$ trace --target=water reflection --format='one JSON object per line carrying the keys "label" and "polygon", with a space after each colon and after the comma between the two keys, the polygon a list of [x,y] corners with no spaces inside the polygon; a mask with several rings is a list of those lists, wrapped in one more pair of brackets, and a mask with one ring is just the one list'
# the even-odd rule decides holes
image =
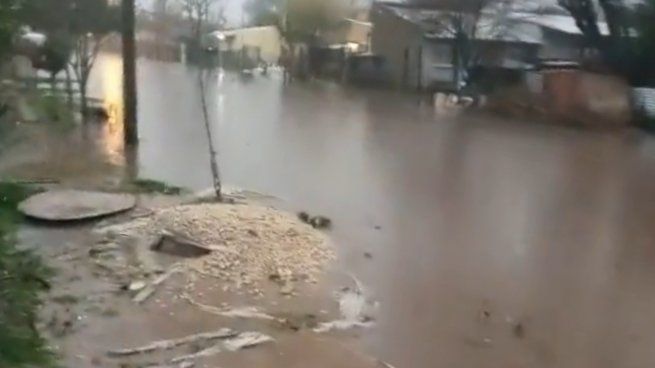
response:
{"label": "water reflection", "polygon": [[[655,309],[653,226],[655,215],[655,155],[650,147],[652,139],[637,142],[618,136],[544,126],[529,122],[508,122],[484,116],[436,117],[410,96],[390,92],[351,90],[330,83],[316,82],[284,86],[279,75],[257,76],[245,82],[234,74],[215,74],[207,82],[207,98],[213,105],[209,112],[225,183],[286,198],[291,205],[335,217],[333,236],[340,247],[341,261],[352,267],[376,292],[383,306],[379,325],[371,337],[374,354],[405,367],[452,366],[506,367],[510,366],[577,367],[651,366],[655,361],[651,349],[655,341],[655,323],[647,311]],[[138,66],[140,147],[138,155],[139,175],[195,189],[206,189],[211,183],[196,70],[181,65],[140,60]],[[503,321],[508,316],[527,320],[526,339],[517,340]],[[494,323],[484,328],[475,323],[482,306],[493,308]],[[109,62],[108,69],[98,68],[103,85],[121,81]],[[470,342],[489,337],[493,347],[484,350]],[[119,138],[105,147],[109,156],[121,142]],[[362,258],[363,251],[374,253],[373,261]]]}
{"label": "water reflection", "polygon": [[123,145],[123,104],[122,81],[122,60],[120,56],[111,54],[103,54],[98,60],[93,71],[94,74],[89,83],[90,96],[99,98],[103,101],[102,105],[109,114],[109,118],[98,128],[101,138],[98,142],[100,148],[106,156],[108,161],[117,165],[121,165],[125,164]]}

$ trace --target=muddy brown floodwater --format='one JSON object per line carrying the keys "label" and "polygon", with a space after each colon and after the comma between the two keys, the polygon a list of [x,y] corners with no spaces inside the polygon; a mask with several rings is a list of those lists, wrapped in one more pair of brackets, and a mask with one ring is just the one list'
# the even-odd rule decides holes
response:
{"label": "muddy brown floodwater", "polygon": [[[437,116],[411,96],[389,92],[351,89],[320,82],[284,86],[276,75],[243,80],[232,74],[213,74],[207,90],[223,180],[229,185],[279,197],[288,208],[323,214],[334,219],[332,235],[339,247],[340,266],[358,276],[381,303],[376,327],[361,333],[362,350],[399,368],[448,367],[547,367],[582,368],[647,367],[655,364],[655,221],[655,140],[640,133],[601,133],[537,124],[528,120],[509,121],[483,115]],[[136,159],[138,175],[196,189],[210,187],[211,181],[198,97],[197,72],[179,65],[142,61],[139,65],[139,110],[141,146]],[[258,367],[300,367],[321,357],[322,364],[357,360],[341,353],[316,355],[317,340],[296,338],[281,357],[267,363],[253,358]],[[118,60],[107,57],[101,61],[95,87],[105,91],[107,100],[120,101],[120,88],[114,88]],[[121,161],[115,138],[110,134],[102,147],[110,158]]]}

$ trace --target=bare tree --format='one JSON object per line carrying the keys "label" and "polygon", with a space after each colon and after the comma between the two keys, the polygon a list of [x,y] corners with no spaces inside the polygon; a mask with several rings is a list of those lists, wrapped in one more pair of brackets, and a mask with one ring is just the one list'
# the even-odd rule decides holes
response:
{"label": "bare tree", "polygon": [[[653,55],[642,47],[639,36],[643,15],[647,13],[650,19],[646,22],[653,24],[652,12],[648,13],[647,2],[636,2],[628,0],[558,0],[558,4],[568,11],[585,37],[587,46],[598,51],[603,62],[614,72],[625,77],[633,83],[638,84],[648,75],[653,75]],[[655,9],[655,5],[651,5],[650,9]],[[598,21],[604,20],[603,25]]]}
{"label": "bare tree", "polygon": [[442,36],[452,38],[452,48],[453,80],[459,92],[466,78],[465,72],[480,62],[481,52],[479,40],[486,37],[503,37],[511,24],[508,15],[514,4],[515,0],[412,0],[411,4],[417,7],[438,10],[437,14],[431,19],[435,26],[435,32]]}
{"label": "bare tree", "polygon": [[118,29],[120,22],[120,9],[108,5],[106,1],[100,0],[70,0],[69,25],[73,38],[73,54],[69,62],[80,87],[81,103],[80,107],[83,117],[87,117],[88,109],[87,87],[90,75],[104,40],[113,31]]}
{"label": "bare tree", "polygon": [[213,17],[220,27],[225,23],[223,1],[221,0],[181,0],[182,9],[191,22],[192,28],[192,35],[197,42],[201,39],[203,31]]}

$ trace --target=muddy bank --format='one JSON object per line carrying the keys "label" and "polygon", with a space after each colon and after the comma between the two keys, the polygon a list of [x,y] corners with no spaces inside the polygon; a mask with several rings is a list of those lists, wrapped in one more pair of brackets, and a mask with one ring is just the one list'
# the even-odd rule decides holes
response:
{"label": "muddy bank", "polygon": [[[192,363],[198,366],[228,365],[234,367],[248,366],[258,361],[280,361],[280,368],[289,362],[314,362],[328,366],[340,365],[356,367],[377,367],[378,361],[353,347],[359,334],[373,325],[374,302],[366,297],[359,282],[335,268],[326,269],[327,273],[315,273],[313,282],[297,280],[295,273],[290,274],[293,285],[292,292],[285,292],[285,280],[262,277],[257,286],[261,293],[250,293],[256,287],[248,283],[236,288],[233,282],[194,268],[167,272],[180,264],[180,258],[151,250],[141,237],[132,237],[126,232],[118,232],[115,224],[139,222],[181,200],[166,196],[164,200],[140,197],[138,210],[104,221],[60,226],[27,223],[20,232],[20,242],[43,254],[58,271],[53,283],[53,289],[42,312],[40,328],[45,332],[66,366],[85,367],[130,365],[137,367],[153,364],[180,366]],[[226,332],[225,327],[231,330],[218,339],[202,335],[199,339],[177,344],[160,340],[176,339],[215,332]],[[313,230],[289,214],[290,223]],[[268,235],[260,226],[258,234],[264,242]],[[155,286],[143,299],[138,297],[150,286]],[[213,250],[219,253],[229,247],[229,243]],[[249,277],[246,268],[239,279]],[[147,235],[143,228],[134,234]],[[315,350],[313,355],[305,355],[309,349]],[[279,262],[292,261],[279,256]],[[242,262],[253,262],[247,256]],[[143,346],[147,351],[139,354]],[[240,350],[251,345],[252,349]]]}

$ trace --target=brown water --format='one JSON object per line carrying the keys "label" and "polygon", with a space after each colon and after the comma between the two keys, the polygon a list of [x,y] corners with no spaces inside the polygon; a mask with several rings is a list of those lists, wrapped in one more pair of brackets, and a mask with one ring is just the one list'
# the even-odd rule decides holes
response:
{"label": "brown water", "polygon": [[[231,74],[213,74],[207,87],[223,182],[283,198],[289,207],[331,216],[343,266],[359,276],[381,302],[378,327],[363,334],[367,352],[400,368],[447,367],[649,367],[655,363],[655,236],[655,140],[637,134],[598,133],[481,116],[439,117],[410,96],[386,92],[349,89],[321,82],[283,86],[279,77],[257,77],[246,82]],[[139,175],[199,190],[211,185],[196,71],[179,65],[142,61],[139,65],[139,112],[141,140],[137,163]],[[120,104],[119,61],[106,58],[100,63],[96,88],[104,90],[110,103]],[[121,161],[120,138],[111,133],[102,148],[108,157]]]}

